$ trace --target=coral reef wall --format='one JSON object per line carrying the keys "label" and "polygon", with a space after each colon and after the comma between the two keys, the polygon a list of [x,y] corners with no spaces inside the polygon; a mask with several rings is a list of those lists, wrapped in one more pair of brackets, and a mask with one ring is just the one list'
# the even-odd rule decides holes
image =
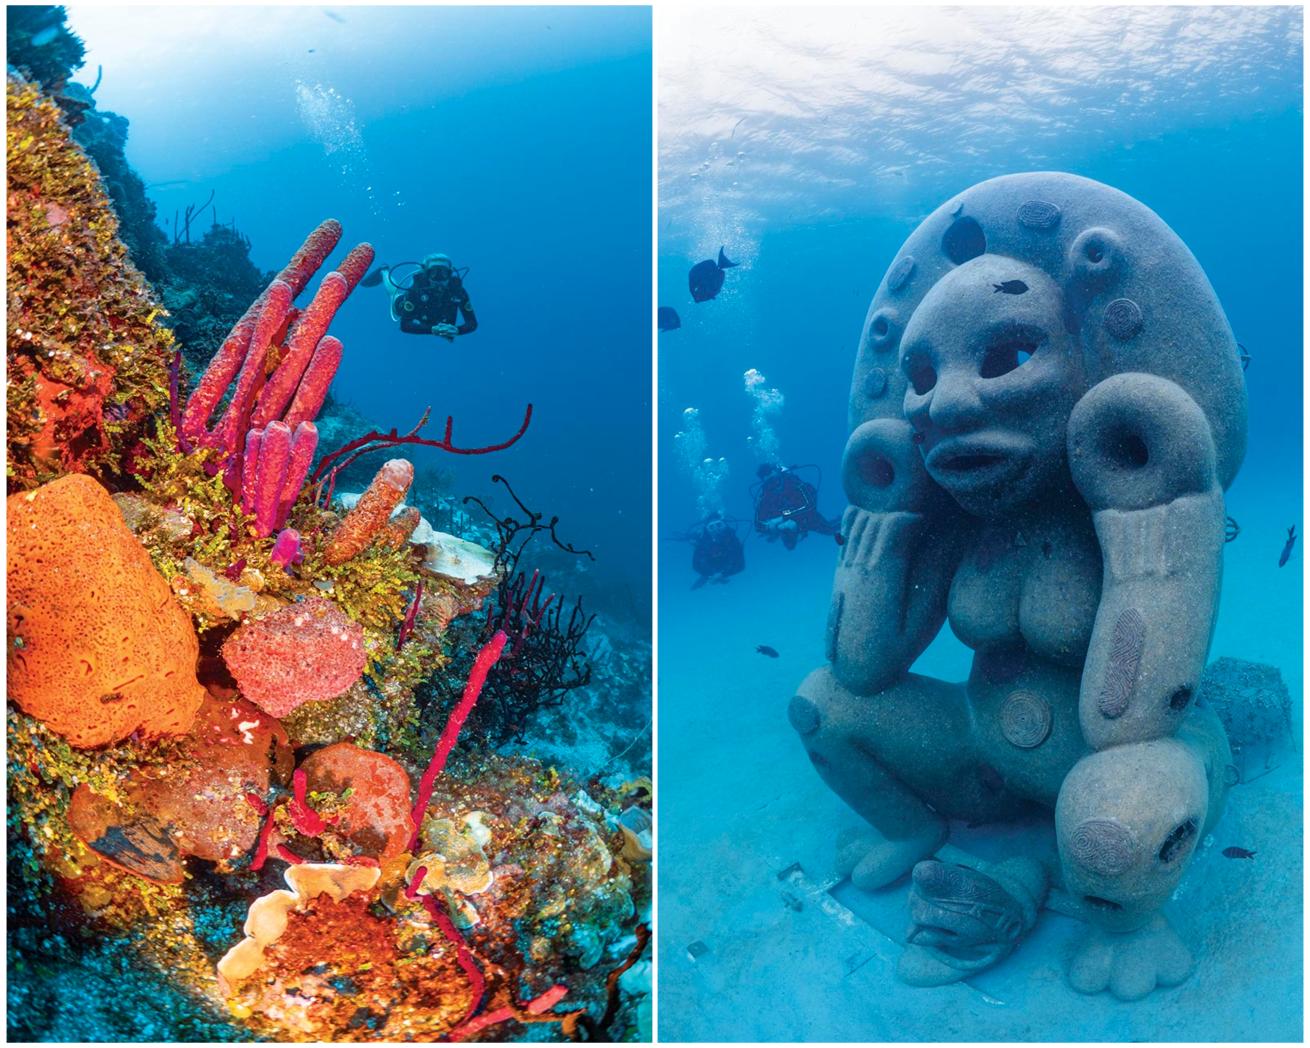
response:
{"label": "coral reef wall", "polygon": [[119,225],[94,166],[72,142],[57,105],[31,83],[11,74],[7,80],[8,246],[7,286],[8,324],[8,491],[27,490],[67,472],[84,472],[111,483],[119,480],[148,424],[168,403],[167,361],[173,350],[172,334],[153,322],[163,311],[118,237]]}

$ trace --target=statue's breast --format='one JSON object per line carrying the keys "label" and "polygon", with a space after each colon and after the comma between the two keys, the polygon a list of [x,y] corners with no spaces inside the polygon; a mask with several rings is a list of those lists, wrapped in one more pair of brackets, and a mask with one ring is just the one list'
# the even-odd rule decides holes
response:
{"label": "statue's breast", "polygon": [[1009,522],[985,525],[961,563],[951,587],[948,608],[950,627],[963,643],[975,649],[1022,640],[1033,653],[1057,663],[1080,666],[1086,654],[1100,597],[1101,579],[1100,553],[1089,521],[1086,528],[1032,521],[1021,524]]}

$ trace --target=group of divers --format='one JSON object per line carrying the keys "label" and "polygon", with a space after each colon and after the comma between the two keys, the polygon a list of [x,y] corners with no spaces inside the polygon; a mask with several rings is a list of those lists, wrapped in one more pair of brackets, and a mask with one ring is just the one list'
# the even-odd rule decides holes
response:
{"label": "group of divers", "polygon": [[[758,467],[756,483],[752,486],[754,531],[768,541],[781,541],[789,551],[811,533],[835,537],[840,544],[840,521],[827,519],[818,510],[818,486],[805,478],[806,472],[816,467],[764,463]],[[744,547],[737,527],[746,522],[728,517],[716,510],[708,514],[684,534],[675,538],[692,543],[692,567],[698,577],[691,588],[696,589],[709,582],[724,583],[745,569]],[[688,274],[688,287],[694,302],[701,303],[714,299],[723,287],[726,270],[737,266],[720,247],[717,259],[706,259],[693,265]],[[677,330],[682,321],[673,307],[658,308],[657,324],[659,331]]]}
{"label": "group of divers", "polygon": [[[834,537],[840,542],[840,520],[826,518],[818,509],[818,487],[804,476],[806,471],[818,468],[767,463],[758,468],[756,482],[753,487],[753,531],[769,542],[780,541],[789,551],[811,533]],[[744,547],[737,528],[744,522],[714,510],[696,524],[685,534],[677,537],[692,544],[692,567],[697,576],[692,588],[698,588],[710,582],[724,583],[745,569]]]}

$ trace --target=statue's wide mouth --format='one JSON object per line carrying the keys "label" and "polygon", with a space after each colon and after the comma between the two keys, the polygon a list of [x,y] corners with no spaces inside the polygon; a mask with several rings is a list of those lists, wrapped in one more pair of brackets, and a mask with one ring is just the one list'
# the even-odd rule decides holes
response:
{"label": "statue's wide mouth", "polygon": [[1004,461],[1004,456],[998,454],[976,453],[974,454],[961,454],[946,456],[937,456],[934,461],[933,468],[944,472],[953,473],[969,472],[993,466]]}
{"label": "statue's wide mouth", "polygon": [[935,444],[925,455],[925,466],[938,482],[950,487],[970,487],[987,485],[1013,478],[1021,471],[1027,457],[1024,443],[1007,434],[990,433],[949,437]]}

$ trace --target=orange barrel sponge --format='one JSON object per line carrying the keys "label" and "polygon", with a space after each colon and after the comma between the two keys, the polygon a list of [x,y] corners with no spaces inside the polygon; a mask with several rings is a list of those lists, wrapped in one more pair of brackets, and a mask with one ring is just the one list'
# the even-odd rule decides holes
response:
{"label": "orange barrel sponge", "polygon": [[132,532],[109,494],[95,479],[77,473],[8,498],[7,541],[9,659],[9,694],[22,710],[42,721],[80,748],[92,748],[119,741],[139,730],[146,736],[187,733],[206,693],[196,678],[198,643],[192,623]]}
{"label": "orange barrel sponge", "polygon": [[412,464],[404,459],[393,459],[384,463],[363,495],[332,532],[324,551],[324,559],[330,564],[337,565],[346,562],[365,550],[387,526],[391,513],[403,500],[413,480],[414,472]]}
{"label": "orange barrel sponge", "polygon": [[333,828],[334,832],[366,855],[381,859],[392,858],[405,851],[413,831],[410,819],[410,779],[404,768],[394,760],[382,754],[342,741],[311,753],[301,765],[310,792],[351,792],[347,804]]}
{"label": "orange barrel sponge", "polygon": [[318,597],[311,597],[241,625],[223,644],[222,655],[243,696],[274,717],[282,718],[306,702],[333,699],[344,693],[361,677],[367,662],[362,627],[343,613],[332,601]]}

